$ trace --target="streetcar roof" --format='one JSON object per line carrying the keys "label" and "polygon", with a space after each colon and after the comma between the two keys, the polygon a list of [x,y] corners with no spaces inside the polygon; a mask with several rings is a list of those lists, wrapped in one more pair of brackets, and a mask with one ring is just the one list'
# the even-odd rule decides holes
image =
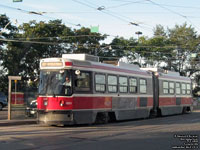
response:
{"label": "streetcar roof", "polygon": [[40,69],[63,69],[72,68],[88,70],[101,71],[105,71],[112,73],[116,73],[133,74],[138,75],[151,76],[151,73],[149,72],[158,72],[159,74],[159,78],[162,79],[168,79],[181,80],[185,80],[189,81],[190,79],[186,77],[180,76],[179,73],[170,71],[165,71],[161,69],[157,68],[139,68],[139,66],[133,64],[129,64],[122,62],[119,61],[117,65],[104,63],[99,62],[99,58],[96,56],[89,55],[85,54],[64,54],[63,53],[62,58],[49,58],[41,59],[40,64]]}
{"label": "streetcar roof", "polygon": [[[60,58],[47,58],[41,59],[40,64],[40,69],[57,69],[78,68],[86,70],[96,70],[101,71],[105,70],[109,72],[118,73],[120,72],[126,74],[126,73],[131,74],[138,74],[146,76],[150,76],[150,74],[146,71],[140,69],[139,66],[133,64],[129,64],[122,62],[119,61],[117,65],[103,63],[96,61],[97,59],[98,60],[95,55],[95,57],[89,57],[92,55],[73,54],[67,54]],[[85,60],[85,58],[89,58],[89,60]],[[92,60],[96,60],[94,61],[90,61]],[[79,55],[78,56],[78,57],[75,56]],[[54,65],[55,63],[55,67]]]}
{"label": "streetcar roof", "polygon": [[90,61],[99,62],[99,58],[100,57],[91,55],[85,54],[62,54],[62,58],[70,59],[79,60],[86,61]]}
{"label": "streetcar roof", "polygon": [[157,72],[159,75],[159,79],[167,80],[171,80],[176,81],[174,80],[179,81],[184,81],[182,80],[186,81],[190,81],[191,79],[187,77],[182,76],[181,77],[179,72],[177,72],[166,70],[159,68],[142,68],[140,69],[148,71]]}

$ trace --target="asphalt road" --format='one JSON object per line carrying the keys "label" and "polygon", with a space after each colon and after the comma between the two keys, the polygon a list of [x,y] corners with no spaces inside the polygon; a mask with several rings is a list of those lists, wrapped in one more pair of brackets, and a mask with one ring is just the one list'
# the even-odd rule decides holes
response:
{"label": "asphalt road", "polygon": [[178,150],[183,149],[198,149],[199,140],[200,132],[200,111],[196,111],[190,114],[181,115],[150,119],[121,122],[113,123],[102,125],[94,125],[59,127],[52,127],[36,125],[26,125],[6,127],[0,127],[0,150],[64,150],[131,150],[167,150],[174,149]]}

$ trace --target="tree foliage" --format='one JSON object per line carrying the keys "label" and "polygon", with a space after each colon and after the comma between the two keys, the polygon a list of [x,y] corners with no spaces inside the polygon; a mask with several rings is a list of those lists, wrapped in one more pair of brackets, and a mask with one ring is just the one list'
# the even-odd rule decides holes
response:
{"label": "tree foliage", "polygon": [[7,74],[6,74],[8,70],[2,63],[3,63],[5,52],[6,54],[6,49],[4,48],[8,42],[1,39],[13,38],[17,31],[17,28],[13,25],[12,24],[12,23],[8,17],[4,14],[2,15],[0,15],[0,91],[5,91],[6,93],[7,89],[7,85],[8,81]]}
{"label": "tree foliage", "polygon": [[[6,72],[4,72],[4,76],[11,75],[18,75],[22,76],[24,86],[26,86],[27,81],[29,80],[33,81],[38,78],[39,70],[39,62],[41,58],[54,57],[61,57],[62,54],[67,53],[82,53],[95,54],[95,50],[100,44],[99,42],[105,38],[105,36],[98,33],[91,33],[89,28],[84,28],[73,30],[63,24],[61,20],[55,20],[47,22],[40,21],[42,22],[30,21],[29,23],[25,23],[18,27],[18,32],[12,32],[15,30],[10,30],[10,36],[4,38],[10,39],[14,39],[14,41],[8,42],[6,44],[2,50],[4,54],[1,55],[2,65],[6,70]],[[6,20],[2,27],[8,22],[8,18],[5,18]]]}
{"label": "tree foliage", "polygon": [[130,38],[131,39],[126,39],[122,37],[115,37],[110,44],[106,45],[102,45],[101,53],[99,53],[99,56],[105,58],[102,60],[118,60],[123,57],[126,57],[127,59],[130,63],[134,61],[136,58],[135,53],[135,49],[137,45],[136,39]]}

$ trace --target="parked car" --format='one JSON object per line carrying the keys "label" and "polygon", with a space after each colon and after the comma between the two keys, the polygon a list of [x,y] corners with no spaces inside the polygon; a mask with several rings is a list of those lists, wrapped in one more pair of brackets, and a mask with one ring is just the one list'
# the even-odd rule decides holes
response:
{"label": "parked car", "polygon": [[27,116],[30,117],[36,117],[37,111],[37,100],[32,100],[29,105],[28,107],[27,105],[26,112]]}
{"label": "parked car", "polygon": [[8,103],[7,102],[7,96],[2,92],[0,92],[0,111],[5,107],[6,107]]}

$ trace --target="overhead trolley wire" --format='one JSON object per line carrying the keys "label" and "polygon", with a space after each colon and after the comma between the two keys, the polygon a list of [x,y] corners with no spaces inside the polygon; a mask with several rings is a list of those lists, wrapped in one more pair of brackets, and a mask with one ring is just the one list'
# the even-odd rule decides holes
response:
{"label": "overhead trolley wire", "polygon": [[111,14],[107,12],[104,12],[103,9],[101,11],[99,6],[99,9],[93,6],[89,5],[86,3],[81,2],[77,0],[72,0],[75,2],[83,5],[93,9],[98,10],[103,13],[109,15],[122,21],[127,23],[128,22],[129,24],[129,21],[125,19],[115,15]]}
{"label": "overhead trolley wire", "polygon": [[157,4],[159,3],[154,2],[151,0],[146,0],[148,1],[154,5],[155,5],[169,11],[170,12],[180,16],[188,21],[195,27],[200,30],[196,25],[194,25],[188,17],[180,13],[170,9],[166,7],[162,6],[162,4]]}
{"label": "overhead trolley wire", "polygon": [[[180,8],[189,9],[195,9],[199,10],[200,8],[200,7],[187,6],[183,6],[179,5],[181,6],[175,5],[171,5],[165,4],[161,4],[159,5],[170,7]],[[148,1],[149,0],[147,0],[147,1]]]}
{"label": "overhead trolley wire", "polygon": [[[169,5],[169,4],[159,4],[163,6],[167,6],[167,7],[184,8],[184,9],[196,9],[199,10],[200,9],[200,7],[194,7],[194,6],[183,6],[183,5]],[[130,0],[111,0],[116,2],[130,2],[130,3],[134,1],[130,1]],[[142,3],[142,4],[149,4],[149,3],[145,3],[145,2],[138,2],[138,3]],[[148,0],[143,0],[143,1],[148,1]],[[142,1],[142,0],[141,1]]]}
{"label": "overhead trolley wire", "polygon": [[[17,8],[4,5],[0,4],[0,7],[2,7],[15,10],[20,11],[24,13],[32,15],[36,15],[48,18],[56,20],[55,19],[57,18],[47,16],[42,13],[44,12],[38,12],[32,11],[24,10],[20,8]],[[74,26],[77,26],[77,24],[69,22],[70,21],[65,21],[66,23]]]}
{"label": "overhead trolley wire", "polygon": [[[36,12],[32,11],[24,10],[20,8],[17,8],[4,5],[0,4],[0,7],[2,7],[15,10],[20,11],[24,13],[33,15],[37,15],[48,18],[53,19],[57,19],[52,17],[51,17],[43,15],[48,12]],[[125,19],[124,15],[123,17],[122,17],[118,15],[113,14],[113,13],[102,11],[104,10],[98,10],[105,14],[109,15],[122,21],[128,23],[132,23],[129,20]],[[82,2],[76,0],[72,0],[74,1],[81,4],[91,8],[97,10],[97,8]],[[79,24],[75,24],[68,21],[64,21],[68,24],[75,26],[82,26]],[[144,28],[148,29],[150,28],[140,25],[138,24],[140,23],[134,23],[138,26],[142,28]],[[152,27],[150,30],[152,31]]]}
{"label": "overhead trolley wire", "polygon": [[[84,0],[90,3],[92,5],[96,5],[95,8],[98,8],[96,9],[105,13],[109,13],[109,14],[114,16],[115,17],[116,16],[121,18],[119,19],[124,19],[124,20],[121,20],[128,23],[131,25],[138,26],[139,26],[139,27],[144,29],[144,28],[148,30],[152,31],[152,29],[153,27],[149,25],[143,23],[139,23],[139,21],[137,21],[133,22],[128,20],[132,20],[126,16],[124,16],[120,14],[120,15],[115,12],[112,12],[108,10],[108,7],[100,6],[102,7],[97,6],[97,5],[92,3],[87,0]],[[148,1],[146,0],[141,0],[144,1]],[[127,19],[125,20],[124,17],[125,18]],[[149,27],[146,27],[147,25]],[[130,2],[133,3],[135,2]],[[144,26],[145,24],[146,26]],[[116,14],[118,15],[115,15]],[[141,25],[142,24],[144,25]]]}
{"label": "overhead trolley wire", "polygon": [[170,12],[178,15],[186,19],[187,17],[187,16],[180,14],[181,13],[175,11],[163,6],[160,4],[156,3],[151,0],[146,0],[148,1],[154,5],[156,5],[164,9],[169,11]]}
{"label": "overhead trolley wire", "polygon": [[[113,14],[113,13],[108,11],[107,9],[106,11],[106,7],[102,6],[98,7],[100,6],[94,7],[96,6],[91,6],[91,3],[89,4],[81,2],[77,0],[72,0],[75,2],[88,7],[99,11],[112,17],[122,21],[129,24],[137,26],[140,26],[138,27],[145,29],[143,28],[149,29],[148,27],[142,26],[141,27],[140,23],[130,21],[130,18],[128,21],[127,17],[126,17],[119,15],[114,15],[117,13]],[[151,30],[152,32],[152,27]]]}
{"label": "overhead trolley wire", "polygon": [[61,43],[48,42],[44,42],[34,41],[30,41],[26,40],[26,41],[19,40],[5,39],[0,38],[0,41],[11,42],[23,43],[27,43],[38,44],[53,45],[56,45]]}
{"label": "overhead trolley wire", "polygon": [[[99,10],[102,12],[110,15],[111,16],[121,20],[122,21],[129,23],[132,23],[130,22],[126,19],[123,19],[126,17],[121,17],[118,15],[113,14],[109,12],[106,10]],[[0,7],[5,7],[10,9],[14,9],[20,11],[22,11],[26,13],[28,13],[31,11],[24,10],[17,8],[12,7],[4,5],[1,5],[0,3]],[[92,6],[86,3],[81,2],[77,0],[72,0],[74,1],[81,4],[91,8],[97,10],[97,7]],[[137,26],[138,25],[139,27],[148,28],[143,26],[139,23],[136,23],[132,22]],[[146,1],[152,2],[151,0],[143,0]],[[156,5],[158,5],[158,6],[162,4],[158,4],[156,2]],[[72,22],[72,25],[76,25],[77,27],[77,24],[73,24]],[[183,17],[185,16],[183,15],[179,14]],[[56,18],[50,17],[54,19]],[[189,21],[187,17],[186,19]],[[164,6],[163,10],[165,8]],[[170,9],[167,10],[170,11]],[[42,16],[44,16],[43,13]],[[69,21],[68,23],[70,24]],[[106,35],[109,36],[111,35]],[[113,36],[116,37],[118,36]],[[155,3],[154,1],[153,3]]]}
{"label": "overhead trolley wire", "polygon": [[138,1],[129,1],[126,3],[118,5],[107,7],[107,9],[111,9],[120,7],[130,5],[130,4],[141,3],[149,0],[140,0]]}
{"label": "overhead trolley wire", "polygon": [[[106,45],[95,44],[91,44],[86,45],[91,47],[89,48],[107,48],[111,46],[112,47],[116,47],[112,49],[117,49],[118,47],[133,48],[163,48],[167,49],[165,48],[170,48],[177,49],[177,46],[175,45],[161,46],[149,45],[147,46],[143,45],[145,46],[139,45],[132,46],[126,45],[128,46],[124,45],[114,45],[110,44]],[[32,41],[24,40],[8,39],[4,39],[0,38],[0,41],[15,42],[25,43],[40,44],[52,45],[56,45],[66,43],[66,41],[56,42],[48,42]],[[70,45],[76,46],[80,46],[84,47],[85,44],[72,44]],[[187,49],[187,47],[186,47],[182,46],[178,48]],[[146,52],[143,50],[141,51],[139,52]],[[162,51],[161,51],[159,52],[166,53]],[[153,51],[156,52],[158,51]],[[128,50],[127,48],[126,50]]]}

